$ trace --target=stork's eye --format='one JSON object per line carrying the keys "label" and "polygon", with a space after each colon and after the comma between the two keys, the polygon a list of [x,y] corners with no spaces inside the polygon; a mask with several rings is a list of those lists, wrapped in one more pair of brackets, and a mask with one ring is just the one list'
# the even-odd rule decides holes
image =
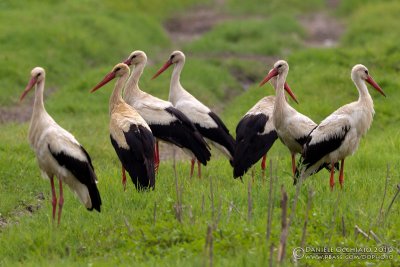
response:
{"label": "stork's eye", "polygon": [[282,64],[280,64],[276,67],[279,68],[283,67],[282,66]]}
{"label": "stork's eye", "polygon": [[119,67],[118,66],[115,70],[116,73],[118,71],[122,68]]}
{"label": "stork's eye", "polygon": [[132,59],[137,57],[138,56],[134,55],[133,54]]}
{"label": "stork's eye", "polygon": [[37,76],[38,77],[42,74],[40,73],[38,73]]}
{"label": "stork's eye", "polygon": [[366,72],[364,73],[368,75],[368,70],[363,71]]}
{"label": "stork's eye", "polygon": [[172,60],[175,56],[176,55],[171,55],[170,59]]}

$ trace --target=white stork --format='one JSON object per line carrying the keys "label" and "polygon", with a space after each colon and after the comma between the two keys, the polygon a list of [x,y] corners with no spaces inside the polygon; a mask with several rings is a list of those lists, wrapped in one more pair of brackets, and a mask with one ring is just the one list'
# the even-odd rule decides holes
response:
{"label": "white stork", "polygon": [[[234,178],[241,177],[247,172],[250,167],[262,158],[261,166],[263,175],[265,175],[266,154],[274,143],[278,136],[273,123],[273,112],[275,100],[275,96],[266,96],[257,102],[242,118],[239,122],[236,128],[236,142],[233,166],[233,174]],[[277,79],[275,75],[270,81],[275,90],[277,86]],[[286,91],[290,90],[288,85],[285,82],[284,87]],[[294,98],[293,98],[296,102],[298,101]]]}
{"label": "white stork", "polygon": [[[268,74],[260,84],[261,86],[270,80],[272,77],[277,76],[277,84],[276,95],[273,113],[273,122],[278,136],[283,144],[287,146],[291,153],[293,175],[296,171],[295,154],[303,152],[301,151],[309,133],[318,125],[306,116],[297,111],[287,103],[284,92],[284,86],[289,69],[289,66],[287,62],[283,60],[278,60]],[[293,94],[289,88],[288,93],[295,99]]]}
{"label": "white stork", "polygon": [[[172,74],[170,85],[169,100],[174,106],[177,109],[186,115],[194,124],[204,138],[222,152],[229,160],[232,165],[233,163],[233,159],[235,142],[234,138],[230,135],[229,131],[221,119],[213,112],[183,88],[180,82],[180,75],[185,63],[185,55],[180,51],[174,51],[166,62],[152,78],[153,79],[160,75],[163,72],[171,65],[175,64]],[[192,170],[194,165],[194,161],[192,161]],[[198,166],[200,173],[200,163]]]}
{"label": "white stork", "polygon": [[[369,74],[368,69],[364,66],[360,64],[354,66],[351,72],[351,77],[359,92],[359,100],[343,106],[338,109],[320,123],[310,134],[305,144],[304,151],[298,165],[302,168],[297,177],[304,179],[313,174],[320,169],[322,165],[326,163],[332,166],[341,160],[340,168],[339,181],[342,188],[344,179],[343,171],[345,158],[353,153],[357,150],[361,137],[365,135],[372,123],[374,112],[373,101],[369,93],[365,81],[370,84],[380,93],[385,96],[384,92]],[[330,186],[332,190],[334,186],[334,171],[331,167],[330,182]]]}
{"label": "white stork", "polygon": [[89,155],[86,151],[71,134],[59,126],[47,112],[44,106],[43,96],[45,81],[45,70],[40,67],[35,67],[31,72],[31,78],[26,88],[20,98],[21,102],[28,92],[36,85],[35,92],[35,98],[32,116],[29,129],[29,142],[36,155],[37,161],[43,177],[50,180],[52,192],[52,217],[54,222],[56,212],[57,198],[54,183],[54,176],[58,177],[59,185],[59,196],[58,203],[59,207],[58,214],[58,225],[60,222],[64,201],[62,183],[65,182],[75,194],[86,208],[90,211],[94,209],[100,212],[101,200],[99,192],[97,188],[97,178]]}
{"label": "white stork", "polygon": [[124,188],[126,185],[126,181],[125,170],[127,170],[137,190],[154,189],[155,185],[154,152],[154,139],[151,130],[145,121],[136,110],[125,102],[122,97],[122,91],[130,73],[129,67],[123,63],[119,63],[102,80],[90,91],[93,92],[103,86],[116,77],[118,77],[115,87],[111,95],[109,103],[110,122],[109,126],[111,142],[122,164],[122,173]]}
{"label": "white stork", "polygon": [[[184,151],[190,155],[193,160],[196,159],[204,165],[206,165],[211,156],[209,149],[207,144],[192,122],[180,111],[174,107],[170,102],[160,99],[142,91],[139,87],[139,80],[147,61],[147,55],[142,51],[133,51],[125,61],[125,64],[134,66],[132,73],[125,87],[123,99],[136,110],[143,118],[147,123],[151,129],[153,134],[156,138],[184,149]],[[159,163],[159,158],[158,139],[156,142],[156,170]]]}

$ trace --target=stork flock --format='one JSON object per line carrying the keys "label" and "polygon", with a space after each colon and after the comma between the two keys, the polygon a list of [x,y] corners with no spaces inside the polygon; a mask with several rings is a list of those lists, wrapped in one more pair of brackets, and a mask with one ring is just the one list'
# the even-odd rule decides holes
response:
{"label": "stork flock", "polygon": [[[356,151],[361,138],[370,127],[374,113],[373,102],[365,82],[370,84],[384,96],[384,92],[372,78],[365,66],[359,64],[354,66],[351,72],[351,78],[359,92],[358,100],[339,108],[319,124],[316,123],[290,106],[285,96],[285,90],[297,104],[296,97],[286,81],[290,66],[283,60],[278,60],[260,84],[271,83],[276,92],[276,96],[267,96],[263,98],[242,117],[236,128],[236,141],[232,136],[222,120],[206,106],[184,89],[180,82],[180,75],[185,63],[185,55],[180,51],[174,51],[152,79],[157,77],[173,65],[168,102],[142,91],[139,87],[139,81],[147,62],[147,55],[142,51],[133,51],[124,62],[116,65],[90,92],[94,92],[115,78],[117,80],[109,101],[109,128],[111,142],[121,163],[123,188],[126,189],[126,170],[138,191],[154,190],[160,161],[158,141],[169,143],[181,148],[191,159],[190,177],[194,176],[194,164],[198,163],[198,176],[201,177],[201,165],[205,166],[211,157],[211,146],[223,153],[232,165],[234,178],[242,177],[251,167],[261,159],[261,169],[265,171],[266,155],[278,137],[289,150],[291,154],[294,183],[304,179],[324,168],[330,170],[330,188],[334,188],[334,171],[340,167],[339,182],[343,187],[344,176],[343,171],[345,158]],[[35,99],[29,131],[29,142],[35,153],[42,175],[50,181],[52,196],[52,217],[54,222],[58,203],[57,221],[60,223],[63,204],[63,183],[67,184],[87,209],[100,211],[102,202],[97,186],[97,179],[90,156],[72,135],[57,124],[45,110],[43,99],[45,72],[44,68],[36,67],[31,72],[31,78],[20,98],[21,101],[31,89],[35,87]],[[59,197],[58,201],[53,177],[58,178],[59,188]],[[296,154],[301,154],[296,167]]]}

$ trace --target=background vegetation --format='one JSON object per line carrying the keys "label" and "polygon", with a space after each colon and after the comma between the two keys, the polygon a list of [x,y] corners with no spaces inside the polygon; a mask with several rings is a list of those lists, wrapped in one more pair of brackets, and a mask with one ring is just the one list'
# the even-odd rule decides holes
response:
{"label": "background vegetation", "polygon": [[[132,183],[124,193],[120,181],[120,166],[108,138],[108,99],[112,86],[108,86],[92,95],[87,92],[116,64],[137,48],[146,51],[150,61],[141,80],[142,89],[164,99],[168,97],[169,75],[165,74],[150,82],[150,77],[167,58],[172,50],[181,49],[188,55],[181,81],[184,87],[219,113],[233,134],[240,117],[263,96],[273,94],[271,86],[259,88],[257,84],[278,58],[285,58],[291,66],[288,81],[301,103],[294,107],[318,122],[340,106],[357,98],[357,92],[350,79],[350,69],[357,63],[365,64],[387,95],[386,99],[371,89],[376,111],[373,125],[356,154],[346,160],[345,187],[329,192],[328,173],[322,172],[308,179],[301,189],[289,236],[285,264],[290,265],[292,248],[300,246],[309,190],[314,190],[307,228],[306,245],[317,247],[377,247],[379,242],[354,235],[355,224],[367,232],[373,230],[384,244],[399,249],[400,208],[398,200],[387,210],[399,183],[400,135],[398,106],[400,77],[399,19],[400,5],[397,1],[250,1],[145,0],[141,1],[4,1],[0,1],[0,110],[2,120],[0,130],[0,266],[70,265],[201,266],[210,260],[209,248],[205,249],[207,226],[213,226],[213,263],[218,266],[265,266],[270,258],[270,246],[278,247],[281,230],[280,185],[288,192],[290,207],[294,198],[295,188],[291,185],[290,158],[287,149],[278,141],[269,153],[274,178],[273,199],[269,198],[269,175],[263,181],[258,164],[254,168],[254,180],[248,173],[242,181],[232,179],[232,171],[228,161],[216,153],[203,172],[203,179],[188,179],[189,161],[177,161],[175,177],[172,159],[162,161],[157,179],[156,191],[144,194],[135,193]],[[28,121],[33,93],[21,104],[18,99],[28,80],[30,71],[35,65],[47,69],[46,90],[46,109],[60,125],[75,135],[90,153],[100,181],[99,186],[104,205],[100,214],[88,212],[67,189],[61,227],[52,227],[49,183],[41,178],[33,153],[27,142]],[[313,37],[304,21],[315,15],[328,17],[345,30],[334,46],[316,45],[310,41]],[[392,252],[393,259],[385,261],[367,260],[362,261],[352,260],[332,261],[300,260],[299,265],[320,266],[400,265],[399,253]],[[179,39],[166,25],[177,23],[176,28],[194,27],[198,20],[210,23],[205,30],[188,33]],[[271,238],[266,240],[267,209],[271,200],[273,209]],[[252,207],[248,216],[249,185]],[[182,208],[180,223],[176,208]],[[276,262],[276,248],[272,258]]]}

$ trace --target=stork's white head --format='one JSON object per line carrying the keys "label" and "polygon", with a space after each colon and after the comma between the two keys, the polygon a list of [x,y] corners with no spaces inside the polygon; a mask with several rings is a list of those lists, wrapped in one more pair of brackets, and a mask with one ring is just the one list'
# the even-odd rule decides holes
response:
{"label": "stork's white head", "polygon": [[110,72],[104,77],[102,81],[97,84],[90,92],[93,92],[100,88],[116,77],[120,77],[124,75],[128,75],[129,77],[130,70],[128,66],[124,63],[118,63],[118,64],[114,66],[111,72]]}
{"label": "stork's white head", "polygon": [[41,67],[37,67],[33,68],[31,72],[31,76],[32,78],[36,77],[37,81],[37,82],[42,81],[45,77],[45,70]]}
{"label": "stork's white head", "polygon": [[288,63],[284,60],[279,60],[274,64],[274,68],[277,72],[276,76],[277,75],[279,75],[285,72],[288,72],[289,71],[289,67]]}
{"label": "stork's white head", "polygon": [[369,74],[369,72],[367,68],[364,65],[360,64],[356,64],[352,69],[351,73],[351,77],[353,80],[358,79],[366,80]]}
{"label": "stork's white head", "polygon": [[362,80],[367,82],[370,84],[379,92],[384,96],[386,96],[382,89],[381,88],[373,79],[369,74],[368,68],[361,64],[357,64],[352,68],[351,75],[352,80],[357,84],[357,81]]}
{"label": "stork's white head", "polygon": [[274,65],[274,67],[270,70],[268,74],[262,81],[259,85],[260,86],[261,86],[266,83],[273,77],[277,76],[283,73],[285,73],[287,74],[289,70],[289,66],[287,62],[284,60],[278,60]]}
{"label": "stork's white head", "polygon": [[145,52],[140,50],[136,50],[135,52],[134,50],[124,62],[125,64],[129,66],[134,65],[134,66],[141,63],[146,63],[147,61],[147,56]]}
{"label": "stork's white head", "polygon": [[152,78],[153,79],[154,79],[160,75],[162,73],[169,67],[173,64],[181,62],[185,62],[185,56],[183,52],[177,50],[172,52],[169,58],[165,63]]}
{"label": "stork's white head", "polygon": [[169,61],[173,64],[178,62],[185,61],[185,56],[183,52],[176,50],[177,51],[173,51],[170,56]]}
{"label": "stork's white head", "polygon": [[125,75],[123,74],[128,74],[129,76],[130,70],[127,64],[123,63],[118,63],[118,64],[114,66],[111,72],[112,73],[114,73],[116,77],[119,77]]}
{"label": "stork's white head", "polygon": [[31,74],[31,78],[28,84],[20,97],[20,100],[21,102],[26,95],[37,83],[42,82],[45,78],[45,71],[43,68],[39,67],[36,67],[32,69]]}
{"label": "stork's white head", "polygon": [[[259,85],[260,87],[269,81],[271,81],[271,82],[275,89],[277,89],[277,76],[282,74],[283,73],[287,75],[289,68],[289,66],[287,62],[283,60],[278,60],[274,65],[274,67],[270,70],[266,76]],[[284,88],[291,97],[297,104],[298,102],[294,94],[288,85],[285,80],[284,87]]]}

